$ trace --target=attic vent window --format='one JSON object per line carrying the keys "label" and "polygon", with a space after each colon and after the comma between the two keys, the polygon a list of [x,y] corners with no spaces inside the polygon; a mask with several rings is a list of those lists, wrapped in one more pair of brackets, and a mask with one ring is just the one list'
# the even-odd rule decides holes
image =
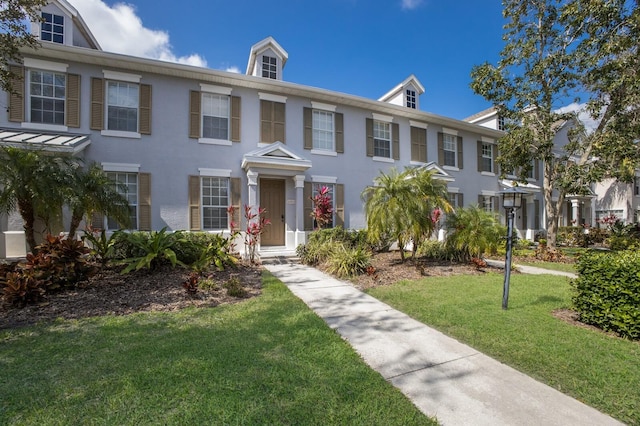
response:
{"label": "attic vent window", "polygon": [[409,108],[416,109],[416,92],[413,90],[407,89],[406,92],[406,106]]}
{"label": "attic vent window", "polygon": [[277,79],[277,61],[275,57],[271,57],[263,54],[262,61],[262,77],[273,79]]}
{"label": "attic vent window", "polygon": [[41,40],[46,41],[63,44],[64,42],[64,17],[50,13],[43,12],[42,15],[43,21],[41,24]]}

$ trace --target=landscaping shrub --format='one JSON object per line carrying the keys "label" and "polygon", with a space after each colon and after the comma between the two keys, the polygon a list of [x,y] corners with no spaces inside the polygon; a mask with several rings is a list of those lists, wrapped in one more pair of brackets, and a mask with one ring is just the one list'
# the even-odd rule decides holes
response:
{"label": "landscaping shrub", "polygon": [[587,252],[580,256],[576,265],[580,278],[571,281],[574,289],[573,304],[582,322],[596,326],[606,331],[612,331],[617,333],[621,336],[633,339],[640,339],[640,253],[628,251],[602,253],[596,252]]}
{"label": "landscaping shrub", "polygon": [[453,246],[449,245],[442,241],[430,240],[425,240],[418,249],[417,255],[430,259],[440,261],[463,262],[469,260],[471,257],[467,248],[466,247],[459,249]]}
{"label": "landscaping shrub", "polygon": [[346,247],[343,244],[339,244],[336,250],[331,253],[327,260],[327,268],[328,272],[341,278],[349,278],[364,273],[370,265],[371,257],[370,253],[365,249],[361,247],[352,248]]}
{"label": "landscaping shrub", "polygon": [[97,272],[98,267],[89,260],[89,249],[80,241],[73,239],[66,239],[49,235],[41,245],[37,246],[36,254],[29,253],[25,262],[0,267],[0,284],[2,288],[2,295],[4,303],[16,306],[24,306],[29,303],[40,302],[46,293],[76,286],[80,282],[84,281]]}
{"label": "landscaping shrub", "polygon": [[138,232],[130,233],[123,233],[124,237],[135,250],[137,249],[137,255],[123,259],[120,263],[127,265],[122,273],[126,274],[134,270],[138,270],[142,269],[153,270],[157,269],[160,265],[170,263],[174,268],[177,264],[184,265],[177,257],[174,248],[178,241],[186,242],[182,231],[178,231],[171,233],[167,233],[167,228],[165,227],[159,231],[153,231],[149,233]]}

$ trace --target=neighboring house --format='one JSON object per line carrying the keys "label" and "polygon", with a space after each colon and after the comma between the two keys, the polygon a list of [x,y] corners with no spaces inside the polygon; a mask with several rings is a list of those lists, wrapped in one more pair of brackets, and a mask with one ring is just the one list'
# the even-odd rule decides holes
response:
{"label": "neighboring house", "polygon": [[[434,168],[448,183],[451,203],[456,207],[478,203],[486,209],[502,214],[498,192],[512,184],[510,180],[499,180],[496,166],[497,140],[504,133],[481,117],[464,122],[419,110],[419,97],[425,90],[413,74],[377,101],[284,81],[283,73],[289,54],[270,36],[251,47],[246,75],[104,52],[76,10],[64,0],[53,0],[43,10],[44,23],[33,23],[33,31],[42,39],[41,49],[24,51],[24,65],[12,68],[25,78],[13,84],[19,95],[7,95],[7,110],[0,115],[0,144],[33,145],[67,151],[100,164],[113,179],[125,184],[132,209],[133,230],[167,229],[229,233],[230,223],[226,207],[248,205],[265,207],[271,223],[262,238],[262,251],[269,248],[292,253],[312,229],[310,196],[323,184],[331,188],[335,210],[334,225],[360,229],[367,225],[360,194],[381,172],[410,166]],[[531,177],[526,209],[519,210],[516,224],[523,236],[531,239],[542,226],[539,172]],[[16,215],[0,217],[1,255],[11,256],[24,249],[21,219]],[[107,218],[100,218],[93,224],[113,231],[117,225]]]}

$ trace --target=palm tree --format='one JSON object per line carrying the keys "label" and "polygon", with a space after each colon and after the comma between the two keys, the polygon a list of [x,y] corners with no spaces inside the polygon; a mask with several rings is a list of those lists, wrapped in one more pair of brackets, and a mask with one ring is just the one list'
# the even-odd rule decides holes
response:
{"label": "palm tree", "polygon": [[380,241],[389,235],[396,239],[399,245],[401,260],[405,260],[404,248],[410,240],[414,242],[414,255],[418,244],[433,231],[434,225],[431,219],[431,212],[437,205],[447,210],[451,209],[447,199],[446,183],[433,179],[433,172],[424,169],[408,168],[401,174],[393,167],[388,175],[383,172],[374,180],[374,186],[366,188],[361,195],[365,203],[365,207],[369,237],[374,241]]}
{"label": "palm tree", "polygon": [[0,212],[9,213],[17,209],[24,222],[25,238],[32,252],[37,245],[35,237],[35,224],[37,219],[41,219],[48,224],[52,218],[58,216],[64,203],[64,188],[69,184],[75,163],[70,157],[51,154],[36,150],[11,147],[3,147],[0,151]]}
{"label": "palm tree", "polygon": [[130,224],[130,209],[127,198],[121,194],[125,191],[118,191],[119,187],[104,172],[100,166],[94,163],[85,170],[80,168],[75,170],[73,182],[67,189],[67,203],[71,211],[71,218],[69,228],[69,238],[74,238],[79,225],[83,218],[90,218],[93,213],[101,213],[114,219],[125,227]]}
{"label": "palm tree", "polygon": [[459,250],[466,250],[473,257],[481,258],[487,250],[494,251],[497,247],[502,237],[506,234],[506,230],[504,226],[500,225],[496,217],[491,213],[484,210],[477,205],[472,205],[467,207],[457,209],[454,214],[448,216],[446,225],[448,230],[447,240],[447,244]]}

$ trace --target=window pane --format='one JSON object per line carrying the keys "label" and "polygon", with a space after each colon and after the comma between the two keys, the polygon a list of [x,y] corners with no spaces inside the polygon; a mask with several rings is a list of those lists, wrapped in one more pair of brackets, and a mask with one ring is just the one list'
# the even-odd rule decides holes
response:
{"label": "window pane", "polygon": [[203,229],[228,229],[228,219],[227,208],[229,205],[229,178],[207,177],[202,177],[202,183]]}
{"label": "window pane", "polygon": [[334,151],[334,116],[332,112],[314,110],[312,118],[313,140],[313,148]]}
{"label": "window pane", "polygon": [[107,85],[107,129],[113,130],[137,132],[138,128],[138,113],[139,91],[139,86],[133,83],[109,81]]}
{"label": "window pane", "polygon": [[[130,229],[138,229],[137,220],[138,188],[138,177],[137,173],[115,172],[108,172],[107,175],[111,181],[119,183],[116,187],[117,192],[124,196],[128,201],[130,209]],[[107,218],[107,225],[108,229],[119,229],[120,227],[118,223],[111,218]]]}
{"label": "window pane", "polygon": [[29,72],[29,86],[30,118],[31,122],[64,125],[64,118],[66,87],[66,75],[47,71],[33,70]]}
{"label": "window pane", "polygon": [[374,156],[389,158],[391,157],[391,128],[390,123],[374,121],[374,126],[373,130],[374,136]]}
{"label": "window pane", "polygon": [[228,129],[229,123],[229,96],[209,94],[204,93],[202,97],[202,134],[204,138],[209,138],[227,140],[229,139],[229,133]]}
{"label": "window pane", "polygon": [[443,137],[444,159],[444,165],[454,167],[456,167],[456,154],[457,148],[456,137],[448,134],[444,134]]}

